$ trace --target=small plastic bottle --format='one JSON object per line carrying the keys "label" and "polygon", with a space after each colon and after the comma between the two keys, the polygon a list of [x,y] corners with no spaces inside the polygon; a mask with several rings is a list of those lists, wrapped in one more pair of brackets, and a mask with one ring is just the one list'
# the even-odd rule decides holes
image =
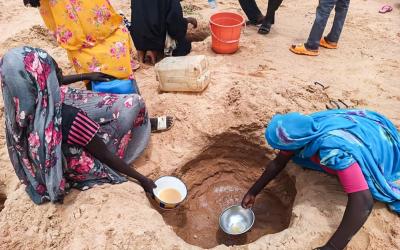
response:
{"label": "small plastic bottle", "polygon": [[208,0],[208,3],[211,9],[216,9],[217,8],[217,4],[216,0]]}

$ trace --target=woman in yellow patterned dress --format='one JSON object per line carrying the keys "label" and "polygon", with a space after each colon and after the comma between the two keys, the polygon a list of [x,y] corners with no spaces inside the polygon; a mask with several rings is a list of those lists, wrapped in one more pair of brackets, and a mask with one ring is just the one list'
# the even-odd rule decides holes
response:
{"label": "woman in yellow patterned dress", "polygon": [[[123,22],[122,16],[116,13],[108,0],[23,0],[24,4],[40,8],[40,12],[46,25],[54,35],[60,46],[67,50],[68,56],[76,71],[80,76],[80,80],[85,80],[98,82],[109,81],[113,78],[124,80],[131,79],[135,93],[140,94],[138,87],[134,78],[133,70],[137,67],[133,58],[135,51],[133,42],[127,29]],[[173,117],[169,116],[163,116],[150,119],[152,132],[159,132],[167,130],[171,128],[173,124]]]}
{"label": "woman in yellow patterned dress", "polygon": [[77,73],[101,72],[112,76],[119,79],[134,79],[133,70],[137,67],[133,58],[135,52],[132,40],[126,27],[124,26],[122,16],[115,11],[108,0],[24,0],[25,4],[40,8],[40,12],[46,25],[54,35],[60,46],[67,50],[69,58]]}

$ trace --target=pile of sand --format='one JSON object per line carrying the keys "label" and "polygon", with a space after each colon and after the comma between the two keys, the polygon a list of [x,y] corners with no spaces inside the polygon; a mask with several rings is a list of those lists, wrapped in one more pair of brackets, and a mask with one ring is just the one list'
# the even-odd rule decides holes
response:
{"label": "pile of sand", "polygon": [[[322,50],[320,57],[310,58],[293,55],[287,50],[291,43],[305,41],[314,17],[316,2],[287,0],[277,14],[277,23],[267,37],[256,34],[256,28],[248,27],[242,36],[240,50],[234,55],[216,55],[210,49],[210,37],[193,45],[193,54],[204,54],[208,56],[213,73],[212,83],[202,94],[158,93],[153,67],[146,67],[138,71],[137,80],[152,116],[167,113],[176,116],[176,124],[171,131],[153,135],[148,149],[134,165],[139,171],[153,178],[169,174],[181,175],[191,186],[190,198],[182,208],[196,215],[199,197],[219,197],[208,192],[207,185],[217,192],[223,190],[215,177],[220,174],[223,181],[235,180],[234,193],[228,203],[239,199],[243,191],[262,169],[274,153],[264,142],[263,131],[265,124],[274,113],[294,111],[311,112],[323,109],[330,99],[342,99],[349,105],[377,110],[391,119],[396,125],[400,125],[400,89],[399,81],[400,49],[399,3],[389,0],[395,7],[393,12],[383,15],[377,13],[384,0],[352,2],[338,51]],[[4,146],[0,151],[0,249],[30,248],[101,249],[181,249],[196,248],[193,244],[202,245],[189,238],[176,225],[185,221],[171,221],[168,216],[157,211],[145,196],[141,188],[133,183],[100,186],[84,192],[73,191],[67,196],[63,205],[46,204],[38,207],[31,202],[16,178]],[[287,192],[279,197],[270,196],[262,205],[266,214],[278,219],[275,224],[282,223],[283,228],[269,230],[269,234],[244,241],[236,249],[309,249],[322,245],[337,227],[341,219],[347,199],[336,179],[326,174],[303,170],[291,163],[278,183],[268,188],[276,193]],[[73,72],[64,51],[57,46],[43,27],[37,11],[23,7],[21,1],[0,0],[0,55],[10,48],[25,44],[41,47],[49,52],[66,72]],[[348,249],[400,249],[400,218],[388,211],[383,204],[377,202],[370,218],[350,243]],[[200,18],[201,40],[207,35],[207,17],[210,13],[205,0],[196,0],[185,3],[185,11]],[[239,9],[237,0],[227,0],[219,4],[220,9]],[[117,8],[129,13],[130,0],[115,1]],[[276,217],[276,206],[280,201],[284,215]],[[317,80],[330,88],[324,89],[313,86]],[[0,133],[0,142],[5,145],[4,129]],[[250,171],[249,175],[234,176],[244,170]],[[206,178],[208,173],[213,173],[214,178]],[[267,2],[263,0],[260,6],[265,7]],[[217,239],[210,247],[220,243]]]}

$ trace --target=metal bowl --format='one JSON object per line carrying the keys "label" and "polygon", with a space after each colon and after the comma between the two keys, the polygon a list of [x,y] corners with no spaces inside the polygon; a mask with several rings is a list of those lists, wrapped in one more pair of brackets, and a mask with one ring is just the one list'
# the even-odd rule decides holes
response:
{"label": "metal bowl", "polygon": [[250,209],[246,209],[239,205],[234,205],[224,210],[221,214],[219,220],[219,224],[222,230],[226,233],[232,235],[239,235],[245,233],[250,230],[254,223],[255,219],[254,212]]}

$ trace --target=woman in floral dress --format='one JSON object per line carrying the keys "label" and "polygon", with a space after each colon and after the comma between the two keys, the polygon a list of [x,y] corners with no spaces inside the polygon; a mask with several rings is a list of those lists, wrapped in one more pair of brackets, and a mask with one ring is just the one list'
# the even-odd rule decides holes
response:
{"label": "woman in floral dress", "polygon": [[[142,175],[129,166],[143,151],[148,143],[150,135],[150,124],[144,101],[139,94],[120,95],[96,93],[90,91],[74,89],[58,85],[79,80],[76,76],[62,76],[55,61],[44,50],[27,47],[20,47],[12,50],[5,54],[0,63],[0,72],[5,110],[6,133],[10,159],[19,178],[26,186],[27,193],[36,204],[40,204],[46,201],[61,202],[68,189],[72,187],[84,190],[101,183],[120,183],[126,180],[120,173],[136,179],[142,186],[146,192],[151,193],[154,185],[152,180]],[[92,79],[105,77],[97,72],[85,75]]]}
{"label": "woman in floral dress", "polygon": [[67,50],[68,56],[77,73],[100,72],[107,74],[119,79],[134,79],[133,71],[137,66],[133,58],[135,52],[132,40],[128,30],[124,25],[122,16],[116,13],[108,0],[24,0],[24,4],[36,7],[40,7],[40,12],[46,25],[53,34],[60,46]]}
{"label": "woman in floral dress", "polygon": [[[117,13],[115,11],[108,0],[24,0],[24,4],[34,7],[40,7],[40,12],[46,25],[53,34],[60,46],[67,50],[68,56],[76,71],[80,75],[75,81],[84,80],[88,83],[92,81],[99,82],[105,82],[111,79],[132,80],[133,88],[140,94],[133,72],[137,66],[133,58],[135,51],[129,32],[123,22],[123,17]],[[167,130],[173,126],[173,117],[169,116],[162,116],[155,119],[150,119],[152,132],[158,132]],[[103,73],[99,79],[92,79],[90,73],[94,72]],[[87,88],[91,90],[91,85],[87,84]]]}

